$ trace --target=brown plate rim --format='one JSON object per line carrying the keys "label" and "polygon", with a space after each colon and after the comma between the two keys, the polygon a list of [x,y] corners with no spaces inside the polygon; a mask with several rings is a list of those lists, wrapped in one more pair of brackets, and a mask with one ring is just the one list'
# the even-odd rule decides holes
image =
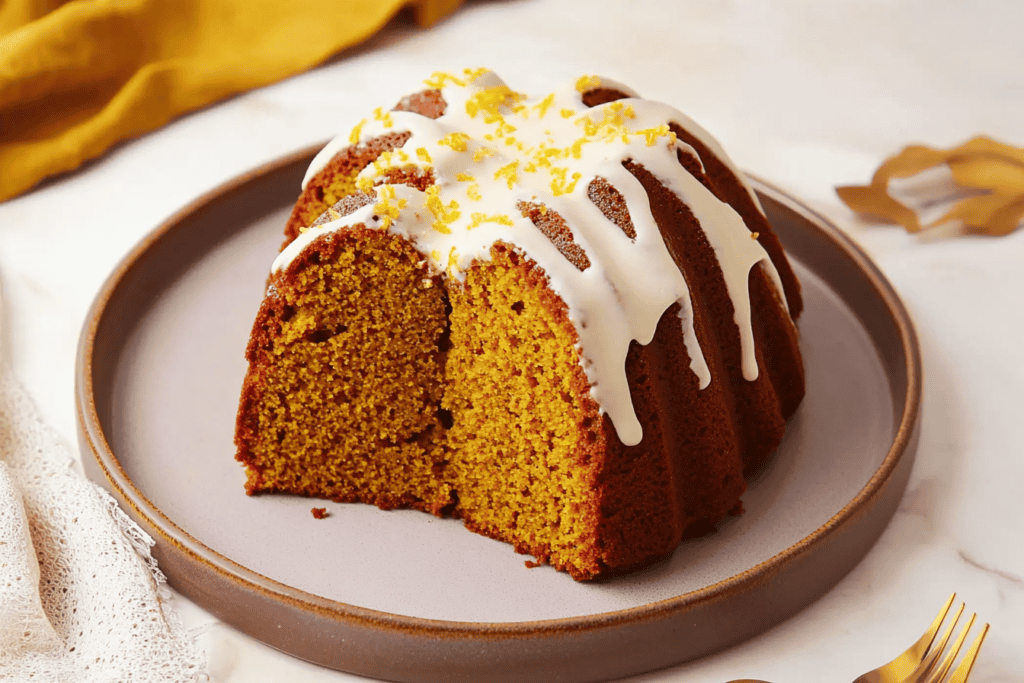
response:
{"label": "brown plate rim", "polygon": [[275,160],[235,178],[195,199],[148,234],[121,260],[104,283],[87,313],[78,346],[75,399],[81,445],[95,458],[89,475],[112,490],[156,539],[173,545],[177,550],[246,591],[254,591],[275,602],[283,602],[316,617],[355,627],[447,639],[452,638],[484,641],[546,637],[569,633],[578,634],[625,624],[670,618],[703,603],[713,602],[767,580],[846,524],[888,484],[903,456],[912,447],[919,424],[922,384],[922,370],[919,346],[911,319],[893,288],[863,250],[825,218],[761,179],[751,178],[756,191],[796,213],[821,232],[864,275],[885,307],[889,320],[897,332],[906,364],[906,396],[898,415],[898,428],[887,455],[866,485],[838,513],[808,536],[771,558],[736,575],[701,589],[633,608],[582,616],[543,620],[493,623],[437,620],[389,613],[331,600],[288,586],[237,564],[190,536],[147,499],[123,470],[104,433],[97,411],[93,380],[93,358],[99,325],[113,293],[144,253],[198,210],[244,188],[249,182],[311,157],[323,147],[318,144]]}

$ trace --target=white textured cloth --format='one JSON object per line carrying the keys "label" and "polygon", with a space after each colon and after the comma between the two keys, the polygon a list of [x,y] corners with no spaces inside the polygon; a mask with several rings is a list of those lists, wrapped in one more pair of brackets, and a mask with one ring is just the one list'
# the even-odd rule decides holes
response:
{"label": "white textured cloth", "polygon": [[0,680],[7,682],[76,683],[135,681],[173,682],[198,680],[204,666],[201,652],[167,603],[169,594],[162,584],[164,580],[149,552],[154,541],[123,513],[108,494],[71,471],[72,458],[56,433],[40,421],[35,404],[5,366],[0,366]]}

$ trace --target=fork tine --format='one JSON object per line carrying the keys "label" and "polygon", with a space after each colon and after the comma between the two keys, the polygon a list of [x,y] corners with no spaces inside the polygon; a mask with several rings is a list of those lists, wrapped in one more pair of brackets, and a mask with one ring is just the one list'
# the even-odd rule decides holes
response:
{"label": "fork tine", "polygon": [[965,608],[965,604],[961,603],[951,622],[946,629],[939,643],[920,664],[920,666],[905,679],[904,683],[924,683],[929,680],[928,676],[937,663],[943,652],[949,639]]}
{"label": "fork tine", "polygon": [[918,658],[919,662],[930,649],[935,637],[938,632],[954,601],[956,594],[954,591],[950,596],[940,612],[929,628],[911,649],[919,653]]}
{"label": "fork tine", "polygon": [[951,668],[976,618],[976,614],[972,614],[967,623],[961,631],[942,663],[929,679],[929,683],[941,683]]}
{"label": "fork tine", "polygon": [[915,672],[929,650],[956,597],[955,591],[949,597],[937,616],[928,629],[912,646],[888,663],[857,678],[853,683],[889,683],[905,681]]}
{"label": "fork tine", "polygon": [[984,624],[980,633],[965,654],[963,659],[947,683],[966,683],[987,633],[989,629],[989,624]]}

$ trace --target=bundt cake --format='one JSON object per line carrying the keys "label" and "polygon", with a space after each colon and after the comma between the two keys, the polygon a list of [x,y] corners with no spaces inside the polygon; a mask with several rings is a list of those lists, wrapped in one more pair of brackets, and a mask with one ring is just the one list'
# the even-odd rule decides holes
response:
{"label": "bundt cake", "polygon": [[430,77],[425,89],[375,113],[332,142],[313,160],[251,333],[236,429],[237,458],[247,469],[247,493],[282,492],[390,508],[407,507],[462,519],[469,530],[504,541],[581,581],[625,570],[672,552],[684,536],[706,529],[740,506],[746,475],[776,449],[805,389],[795,320],[802,309],[799,285],[752,191],[711,137],[684,115],[605,78],[584,77],[566,89],[533,99],[512,90],[493,73],[483,69]]}

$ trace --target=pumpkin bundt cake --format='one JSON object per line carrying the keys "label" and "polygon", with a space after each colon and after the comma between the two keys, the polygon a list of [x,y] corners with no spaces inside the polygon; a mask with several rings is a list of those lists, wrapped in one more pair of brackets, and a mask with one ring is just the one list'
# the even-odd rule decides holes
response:
{"label": "pumpkin bundt cake", "polygon": [[513,91],[489,70],[435,75],[389,112],[381,109],[332,142],[312,161],[250,336],[236,432],[237,458],[247,469],[247,493],[282,492],[389,508],[408,507],[461,519],[470,530],[504,541],[581,581],[624,570],[672,552],[683,538],[739,509],[747,474],[776,449],[805,389],[795,320],[801,311],[800,287],[755,196],[713,139],[684,115],[605,78],[583,77],[572,86],[536,99]]}

